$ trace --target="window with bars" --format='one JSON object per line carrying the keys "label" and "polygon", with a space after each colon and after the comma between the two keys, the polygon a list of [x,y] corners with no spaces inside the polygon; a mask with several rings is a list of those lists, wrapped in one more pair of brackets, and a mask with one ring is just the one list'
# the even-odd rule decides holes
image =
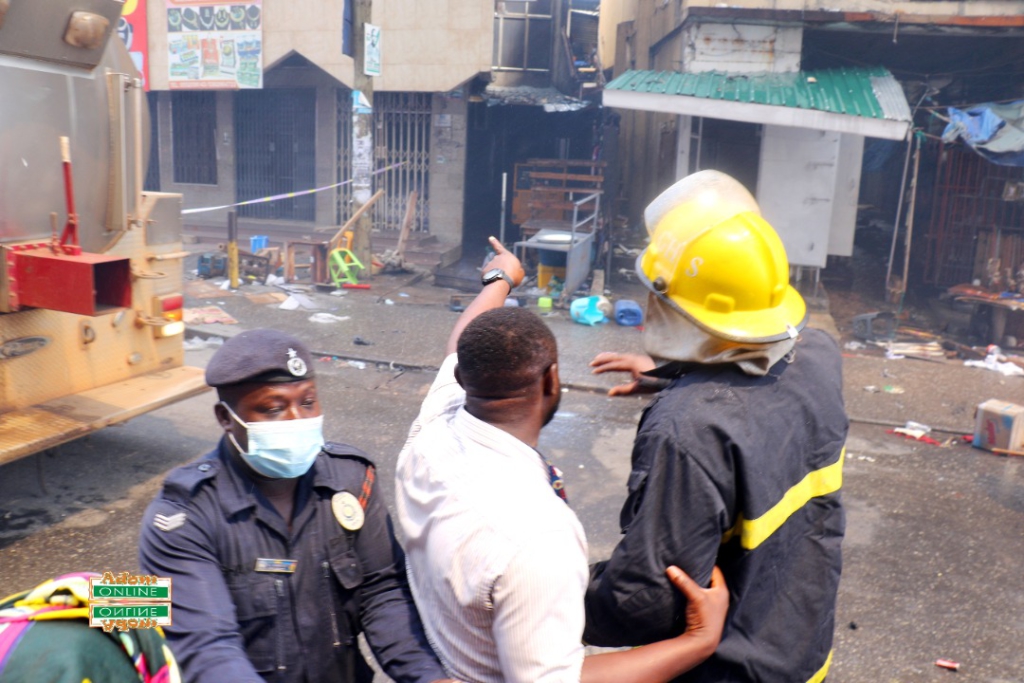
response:
{"label": "window with bars", "polygon": [[410,193],[414,190],[417,194],[412,230],[416,232],[429,232],[428,216],[430,149],[432,102],[430,93],[395,92],[381,92],[374,95],[374,132],[375,164],[378,169],[389,168],[373,178],[374,189],[385,189],[385,194],[375,207],[375,228],[383,230],[400,230]]}
{"label": "window with bars", "polygon": [[549,71],[551,67],[553,36],[552,0],[526,0],[522,1],[496,0],[494,20],[494,48],[492,66],[495,70]]}
{"label": "window with bars", "polygon": [[216,93],[199,91],[171,91],[173,166],[174,183],[217,185],[216,134]]}

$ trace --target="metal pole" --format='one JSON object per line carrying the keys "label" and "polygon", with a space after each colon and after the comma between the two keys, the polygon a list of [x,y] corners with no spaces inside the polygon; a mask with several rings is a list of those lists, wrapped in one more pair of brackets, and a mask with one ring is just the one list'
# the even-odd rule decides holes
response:
{"label": "metal pole", "polygon": [[913,129],[911,128],[908,132],[907,148],[901,182],[897,211],[894,223],[894,232],[892,238],[885,282],[886,292],[886,297],[890,287],[893,263],[895,252],[896,244],[899,232],[899,225],[901,217],[907,177],[913,142]]}
{"label": "metal pole", "polygon": [[237,214],[234,210],[228,213],[228,243],[227,247],[228,265],[228,274],[231,288],[236,290],[239,286],[239,253],[237,239],[238,235],[237,226]]}
{"label": "metal pole", "polygon": [[505,242],[506,209],[507,189],[507,172],[502,172],[501,204],[500,227],[500,235],[499,240],[504,246]]}
{"label": "metal pole", "polygon": [[916,141],[914,156],[914,169],[911,187],[910,206],[908,207],[907,224],[907,228],[903,269],[903,290],[900,296],[900,305],[899,310],[901,311],[904,298],[908,285],[910,251],[912,239],[918,182],[922,135],[915,135]]}
{"label": "metal pole", "polygon": [[[352,125],[353,135],[352,145],[353,211],[357,211],[371,199],[371,175],[374,165],[373,132],[373,79],[364,73],[365,56],[365,25],[371,21],[372,0],[354,0],[354,63],[353,94],[362,93],[364,106],[360,106],[358,98],[353,101]],[[359,260],[368,266],[367,277],[372,273],[370,266],[372,259],[371,249],[372,217],[365,211],[353,227],[352,251]],[[381,182],[386,183],[387,179],[382,177]]]}

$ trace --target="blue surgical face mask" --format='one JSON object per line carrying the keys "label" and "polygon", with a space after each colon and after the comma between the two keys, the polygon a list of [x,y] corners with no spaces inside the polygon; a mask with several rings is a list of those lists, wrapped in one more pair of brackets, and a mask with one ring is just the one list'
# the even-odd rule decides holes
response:
{"label": "blue surgical face mask", "polygon": [[235,421],[246,428],[248,451],[243,451],[232,433],[228,432],[229,438],[247,464],[256,472],[269,478],[295,478],[303,475],[309,470],[325,443],[322,433],[323,415],[311,418],[254,422],[243,422],[227,403],[221,402]]}

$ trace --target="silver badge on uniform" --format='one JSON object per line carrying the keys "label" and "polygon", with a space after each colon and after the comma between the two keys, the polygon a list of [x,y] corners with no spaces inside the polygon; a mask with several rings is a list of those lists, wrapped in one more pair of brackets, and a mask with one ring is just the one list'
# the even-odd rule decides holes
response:
{"label": "silver badge on uniform", "polygon": [[363,526],[365,517],[363,509],[356,497],[352,494],[346,491],[335,494],[332,499],[332,510],[334,515],[341,526],[348,531],[357,531]]}
{"label": "silver badge on uniform", "polygon": [[289,360],[287,362],[287,369],[295,376],[304,376],[307,372],[307,367],[304,361],[297,356],[297,352],[293,349],[289,348],[288,351]]}

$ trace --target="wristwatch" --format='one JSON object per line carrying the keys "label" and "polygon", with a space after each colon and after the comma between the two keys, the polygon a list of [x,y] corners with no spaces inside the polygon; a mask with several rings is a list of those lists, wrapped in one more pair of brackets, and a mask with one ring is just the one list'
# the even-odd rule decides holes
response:
{"label": "wristwatch", "polygon": [[510,293],[514,289],[515,285],[511,277],[502,270],[498,268],[493,268],[482,274],[482,285],[486,286],[498,280],[503,280],[508,284]]}

